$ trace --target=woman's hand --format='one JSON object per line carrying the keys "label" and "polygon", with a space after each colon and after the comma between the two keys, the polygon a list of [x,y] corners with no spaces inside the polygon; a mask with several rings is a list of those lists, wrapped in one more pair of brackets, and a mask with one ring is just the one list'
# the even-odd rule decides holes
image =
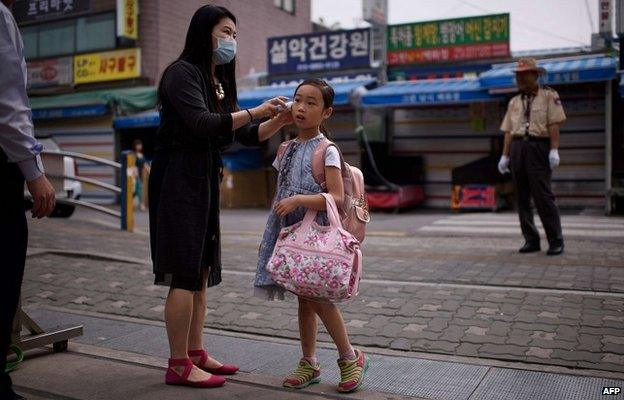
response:
{"label": "woman's hand", "polygon": [[281,217],[283,217],[291,213],[300,206],[299,201],[299,197],[297,195],[283,199],[276,204],[274,208],[276,213]]}
{"label": "woman's hand", "polygon": [[284,109],[278,113],[275,117],[260,124],[258,132],[258,138],[260,142],[266,141],[286,125],[289,125],[294,123],[291,110],[289,109]]}
{"label": "woman's hand", "polygon": [[281,127],[295,123],[292,115],[292,110],[290,109],[286,109],[284,110],[279,112],[274,119],[280,126]]}
{"label": "woman's hand", "polygon": [[272,118],[276,116],[280,111],[286,107],[286,102],[288,98],[283,96],[279,96],[268,100],[259,106],[258,106],[250,110],[254,118],[255,119],[268,117]]}

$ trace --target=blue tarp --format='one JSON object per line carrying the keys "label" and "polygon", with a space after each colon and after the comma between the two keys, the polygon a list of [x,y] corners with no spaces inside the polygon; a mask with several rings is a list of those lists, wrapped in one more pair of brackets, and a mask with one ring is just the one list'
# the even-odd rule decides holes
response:
{"label": "blue tarp", "polygon": [[155,127],[159,125],[160,121],[160,117],[158,112],[153,110],[145,112],[128,116],[123,116],[115,118],[113,122],[114,129],[144,128],[147,127]]}
{"label": "blue tarp", "polygon": [[428,80],[391,82],[385,85],[370,91],[363,95],[362,100],[362,105],[371,107],[376,106],[400,106],[446,104],[500,100],[500,97],[493,95],[489,93],[481,87],[477,79],[454,78],[452,79],[440,79]]}
{"label": "blue tarp", "polygon": [[93,105],[69,107],[57,108],[36,109],[32,109],[32,116],[33,120],[55,119],[66,118],[79,118],[101,116],[106,115],[109,111],[108,106],[99,104],[100,105]]}
{"label": "blue tarp", "polygon": [[[616,75],[617,59],[614,57],[603,55],[596,55],[571,58],[550,59],[538,61],[538,65],[546,69],[547,73],[540,78],[540,82],[544,84],[568,84],[586,82],[604,81],[614,79]],[[479,78],[482,87],[489,89],[503,89],[515,87],[515,73],[516,63],[501,64],[494,65],[492,69],[481,74]]]}
{"label": "blue tarp", "polygon": [[240,149],[228,154],[223,155],[223,164],[226,169],[232,172],[254,170],[262,168],[262,154],[260,149],[256,148],[252,148],[248,149]]}
{"label": "blue tarp", "polygon": [[[297,85],[288,85],[286,86],[264,86],[239,93],[239,106],[242,108],[251,108],[259,105],[268,99],[279,96],[293,97]],[[114,123],[114,128],[119,129],[139,128],[148,127],[155,127],[159,125],[160,119],[158,112],[153,110],[137,114],[115,118]],[[331,84],[335,92],[334,106],[349,105],[349,98],[353,90],[361,86],[369,87],[377,81],[373,79],[363,80],[335,83]]]}
{"label": "blue tarp", "polygon": [[[285,96],[292,99],[297,85],[286,85],[284,86],[263,86],[250,90],[241,92],[238,96],[239,104],[240,108],[250,108],[258,106],[263,102],[271,98],[278,96]],[[330,84],[335,91],[334,106],[348,105],[350,96],[353,90],[363,86],[367,87],[373,84],[376,80],[360,80],[358,81],[351,81],[336,83]]]}

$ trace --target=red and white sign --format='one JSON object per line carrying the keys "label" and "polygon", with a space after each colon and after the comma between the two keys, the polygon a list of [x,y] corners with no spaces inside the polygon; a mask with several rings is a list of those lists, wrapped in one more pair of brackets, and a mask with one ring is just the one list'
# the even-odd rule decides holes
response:
{"label": "red and white sign", "polygon": [[612,0],[599,0],[599,32],[603,34],[610,33],[612,32],[612,22],[613,18],[612,7]]}
{"label": "red and white sign", "polygon": [[471,184],[472,185],[458,185],[453,187],[451,202],[451,209],[496,209],[496,186]]}
{"label": "red and white sign", "polygon": [[61,85],[68,85],[72,83],[73,77],[73,61],[72,57],[64,57],[60,58],[32,61],[27,63],[27,68],[28,74],[27,83],[29,88],[43,87]]}
{"label": "red and white sign", "polygon": [[410,49],[394,51],[388,52],[388,64],[391,65],[447,61],[456,61],[489,58],[507,57],[510,51],[509,47],[509,43],[493,43],[491,44],[472,44],[457,46],[453,46],[432,48]]}

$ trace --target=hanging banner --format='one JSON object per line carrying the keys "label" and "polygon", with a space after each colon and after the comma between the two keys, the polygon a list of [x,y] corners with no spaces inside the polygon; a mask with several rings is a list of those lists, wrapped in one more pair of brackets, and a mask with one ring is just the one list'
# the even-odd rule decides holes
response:
{"label": "hanging banner", "polygon": [[90,11],[90,0],[16,0],[12,7],[12,12],[17,23],[30,21],[41,20],[63,17],[84,13]]}
{"label": "hanging banner", "polygon": [[114,51],[97,53],[85,54],[74,56],[74,83],[78,84],[85,83],[107,81],[134,78],[139,77],[141,72],[141,54],[139,48],[133,48]]}
{"label": "hanging banner", "polygon": [[270,38],[267,40],[268,58],[268,68],[269,74],[308,72],[354,68],[370,68],[371,54],[370,31],[366,29],[335,31]]}
{"label": "hanging banner", "polygon": [[28,88],[35,88],[60,85],[70,85],[73,81],[73,61],[72,57],[63,57],[60,58],[32,61],[27,62],[27,71],[28,75],[27,82]]}
{"label": "hanging banner", "polygon": [[117,0],[117,36],[120,37],[136,40],[138,39],[138,9],[139,7],[138,0]]}
{"label": "hanging banner", "polygon": [[509,36],[509,13],[483,16],[414,23],[388,26],[388,45],[387,60],[389,65],[442,62],[489,58],[510,57]]}

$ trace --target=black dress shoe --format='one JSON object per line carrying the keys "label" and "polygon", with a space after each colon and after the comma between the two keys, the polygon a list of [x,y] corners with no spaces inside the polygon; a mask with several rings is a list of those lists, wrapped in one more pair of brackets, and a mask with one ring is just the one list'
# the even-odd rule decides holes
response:
{"label": "black dress shoe", "polygon": [[520,254],[521,253],[528,253],[537,252],[541,251],[541,248],[538,242],[537,244],[534,243],[528,243],[528,242],[523,246],[519,249]]}
{"label": "black dress shoe", "polygon": [[561,254],[564,250],[564,245],[562,244],[556,244],[558,245],[554,245],[550,246],[547,252],[547,255],[552,256]]}

